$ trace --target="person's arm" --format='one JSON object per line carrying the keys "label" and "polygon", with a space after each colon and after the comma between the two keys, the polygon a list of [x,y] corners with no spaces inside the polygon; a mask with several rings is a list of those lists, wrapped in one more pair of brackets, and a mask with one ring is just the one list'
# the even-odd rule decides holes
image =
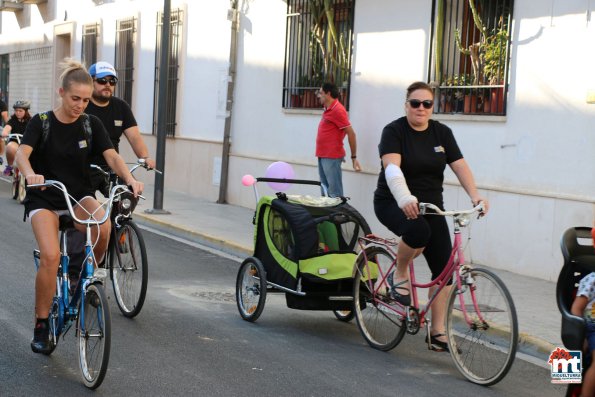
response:
{"label": "person's arm", "polygon": [[[31,146],[24,144],[20,144],[17,150],[16,157],[16,164],[22,175],[24,175],[28,185],[37,184],[41,184],[45,182],[45,179],[43,175],[37,175],[33,169],[30,163],[29,158],[33,150]],[[43,191],[46,188],[42,188]]]}
{"label": "person's arm", "polygon": [[1,114],[3,121],[6,124],[7,123],[9,119],[8,112],[9,111],[2,111]]}
{"label": "person's arm", "polygon": [[[385,177],[390,190],[398,204],[405,214],[408,219],[416,219],[419,213],[418,201],[416,197],[411,194],[406,184],[406,181],[400,169],[402,155],[398,153],[387,153],[381,157],[382,162],[385,170]],[[390,170],[388,176],[386,170],[392,165],[397,167]]]}
{"label": "person's arm", "polygon": [[467,163],[464,158],[462,158],[451,163],[450,162],[450,166],[453,171],[461,184],[471,199],[473,205],[477,205],[481,200],[484,204],[484,214],[488,213],[489,207],[488,200],[479,195],[474,179],[473,175]]}
{"label": "person's arm", "polygon": [[584,311],[588,303],[588,300],[586,296],[577,296],[574,300],[571,309],[571,313],[576,316],[581,317],[583,317]]}
{"label": "person's arm", "polygon": [[356,135],[354,130],[351,125],[344,129],[347,135],[350,148],[352,163],[353,168],[357,172],[361,171],[361,167],[359,162],[357,158],[357,144]]}
{"label": "person's arm", "polygon": [[150,158],[148,153],[148,149],[140,132],[138,126],[134,126],[125,130],[124,133],[132,148],[137,158],[141,158],[145,159],[147,165],[151,168],[155,168],[155,160]]}
{"label": "person's arm", "polygon": [[10,133],[12,129],[12,126],[10,124],[6,124],[2,131],[2,137],[7,137]]}
{"label": "person's arm", "polygon": [[142,193],[144,187],[143,183],[134,179],[122,157],[114,150],[116,149],[111,148],[103,152],[103,156],[106,161],[108,165],[127,185],[131,186],[135,196]]}

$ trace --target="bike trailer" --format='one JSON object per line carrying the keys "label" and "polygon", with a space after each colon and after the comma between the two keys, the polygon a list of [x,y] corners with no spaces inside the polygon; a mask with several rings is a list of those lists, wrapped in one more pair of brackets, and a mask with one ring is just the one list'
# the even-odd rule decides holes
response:
{"label": "bike trailer", "polygon": [[264,196],[259,200],[253,222],[255,226],[254,256],[261,261],[266,272],[266,278],[268,285],[286,292],[287,304],[289,308],[312,310],[349,310],[353,308],[352,295],[353,272],[358,246],[358,238],[371,233],[368,224],[358,211],[347,203],[347,198],[314,197],[277,193],[277,196]]}

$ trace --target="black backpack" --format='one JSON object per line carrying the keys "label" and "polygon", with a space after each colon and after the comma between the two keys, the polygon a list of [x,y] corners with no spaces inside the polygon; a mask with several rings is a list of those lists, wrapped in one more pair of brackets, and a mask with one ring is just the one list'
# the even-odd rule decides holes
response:
{"label": "black backpack", "polygon": [[[40,147],[41,151],[44,149],[49,136],[50,130],[50,122],[49,111],[47,111],[39,114],[42,124],[42,139]],[[92,131],[89,114],[84,113],[80,116],[83,118],[83,127],[87,143],[87,147],[91,150],[92,138]]]}

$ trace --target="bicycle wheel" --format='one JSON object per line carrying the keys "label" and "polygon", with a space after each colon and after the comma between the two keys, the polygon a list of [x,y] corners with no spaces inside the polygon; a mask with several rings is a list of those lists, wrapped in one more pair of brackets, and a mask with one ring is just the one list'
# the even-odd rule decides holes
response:
{"label": "bicycle wheel", "polygon": [[[518,325],[515,307],[510,294],[502,281],[493,273],[484,269],[473,269],[468,273],[462,275],[463,293],[457,293],[456,288],[452,288],[450,295],[447,316],[447,331],[450,353],[459,371],[471,382],[487,386],[495,384],[505,377],[514,360],[516,352],[518,339]],[[467,316],[462,311],[461,297]]]}
{"label": "bicycle wheel", "polygon": [[49,328],[49,337],[51,341],[51,349],[44,355],[51,355],[56,348],[59,340],[59,321],[60,314],[59,312],[60,308],[58,302],[58,298],[54,297],[48,318]]}
{"label": "bicycle wheel", "polygon": [[145,244],[139,228],[133,221],[129,220],[124,222],[116,231],[110,244],[110,269],[115,298],[118,306],[120,310],[125,317],[131,318],[137,315],[141,310],[145,300],[148,281],[148,264]]}
{"label": "bicycle wheel", "polygon": [[18,198],[20,181],[20,177],[19,173],[16,168],[15,168],[13,172],[12,179],[12,198],[16,200]]}
{"label": "bicycle wheel", "polygon": [[79,361],[81,372],[85,386],[91,389],[95,389],[100,386],[105,376],[107,371],[110,353],[111,337],[111,320],[110,313],[104,289],[101,284],[91,284],[86,288],[84,300],[84,307],[79,305],[78,329]]}
{"label": "bicycle wheel", "polygon": [[26,180],[23,174],[19,173],[19,180],[18,191],[17,200],[19,203],[23,203],[25,199],[26,195]]}
{"label": "bicycle wheel", "polygon": [[[388,285],[386,283],[386,276],[394,260],[393,256],[384,248],[375,246],[365,248],[365,252],[369,262],[374,262],[378,270],[376,275],[372,264],[367,265],[363,255],[358,256],[357,269],[354,280],[354,288],[355,316],[358,327],[362,335],[369,345],[379,350],[387,351],[395,347],[402,339],[406,331],[406,320],[399,306],[390,298]],[[371,269],[372,279],[367,279],[368,269]]]}
{"label": "bicycle wheel", "polygon": [[353,310],[334,310],[333,312],[336,318],[341,321],[345,322],[349,322],[353,319],[355,315],[355,311]]}
{"label": "bicycle wheel", "polygon": [[264,268],[261,262],[257,258],[249,257],[242,263],[238,272],[236,283],[236,301],[239,312],[242,318],[247,321],[253,322],[259,318],[264,308],[266,297],[266,276]]}

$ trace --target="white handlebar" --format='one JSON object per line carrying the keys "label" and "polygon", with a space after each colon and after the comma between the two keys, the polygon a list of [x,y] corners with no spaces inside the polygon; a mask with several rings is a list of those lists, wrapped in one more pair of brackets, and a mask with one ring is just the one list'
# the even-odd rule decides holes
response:
{"label": "white handlebar", "polygon": [[[425,203],[421,202],[419,205],[420,215],[430,215],[432,214],[444,216],[452,216],[456,217],[461,215],[472,214],[476,212],[482,213],[485,209],[484,203],[480,201],[478,205],[468,210],[459,210],[443,211],[435,205],[430,203]],[[429,209],[433,212],[428,212]]]}
{"label": "white handlebar", "polygon": [[77,223],[85,225],[99,225],[105,223],[109,218],[111,211],[114,198],[126,192],[131,192],[126,185],[116,185],[111,189],[109,199],[98,208],[100,208],[107,203],[109,203],[103,217],[99,220],[93,219],[93,214],[89,213],[91,219],[83,220],[76,217],[68,192],[63,183],[55,180],[47,180],[42,184],[34,184],[28,185],[29,188],[48,187],[55,187],[62,191],[67,205],[68,210],[72,219]]}

